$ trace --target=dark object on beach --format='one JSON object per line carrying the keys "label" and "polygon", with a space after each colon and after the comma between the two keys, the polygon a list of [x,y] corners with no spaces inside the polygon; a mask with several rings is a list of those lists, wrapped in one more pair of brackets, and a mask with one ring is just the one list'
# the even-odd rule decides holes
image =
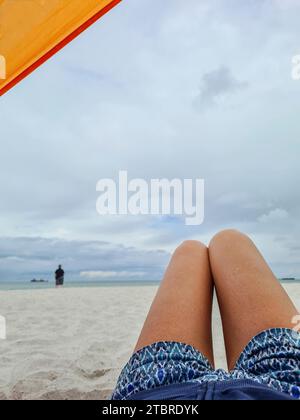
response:
{"label": "dark object on beach", "polygon": [[58,268],[55,272],[56,287],[57,286],[63,286],[64,282],[64,271],[61,266],[60,264]]}
{"label": "dark object on beach", "polygon": [[32,282],[30,283],[48,283],[48,280],[40,279],[41,280],[34,279],[30,281]]}

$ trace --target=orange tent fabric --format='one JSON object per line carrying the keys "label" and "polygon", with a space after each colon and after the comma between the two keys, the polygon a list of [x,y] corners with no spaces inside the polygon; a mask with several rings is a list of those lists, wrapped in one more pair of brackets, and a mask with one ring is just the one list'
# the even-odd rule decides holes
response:
{"label": "orange tent fabric", "polygon": [[117,5],[121,0],[8,0],[0,0],[0,96],[6,92],[73,39],[107,12]]}

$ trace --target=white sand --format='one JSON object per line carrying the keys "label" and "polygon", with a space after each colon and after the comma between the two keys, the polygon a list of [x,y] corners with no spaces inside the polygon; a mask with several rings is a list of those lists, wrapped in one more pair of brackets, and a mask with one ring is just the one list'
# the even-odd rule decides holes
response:
{"label": "white sand", "polygon": [[[7,319],[7,340],[0,340],[0,399],[102,399],[109,396],[120,370],[130,355],[152,300],[156,291],[156,287],[122,287],[118,288],[97,288],[48,290],[0,291],[0,314]],[[225,367],[225,361],[218,312],[214,310],[216,360],[218,367]],[[295,302],[300,309],[300,285],[287,285],[288,292]]]}

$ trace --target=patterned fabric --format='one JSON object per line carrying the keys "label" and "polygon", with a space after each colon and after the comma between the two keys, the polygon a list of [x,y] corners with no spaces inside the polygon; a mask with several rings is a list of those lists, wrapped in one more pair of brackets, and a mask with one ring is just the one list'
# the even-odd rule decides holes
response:
{"label": "patterned fabric", "polygon": [[300,334],[288,329],[277,328],[265,331],[253,338],[242,353],[233,371],[229,372],[222,370],[214,370],[206,357],[192,346],[176,342],[158,342],[144,348],[133,355],[119,377],[116,388],[112,396],[113,400],[125,400],[138,392],[152,390],[166,385],[196,382],[197,383],[230,381],[235,380],[248,379],[270,387],[276,390],[289,395],[296,399],[300,399]]}

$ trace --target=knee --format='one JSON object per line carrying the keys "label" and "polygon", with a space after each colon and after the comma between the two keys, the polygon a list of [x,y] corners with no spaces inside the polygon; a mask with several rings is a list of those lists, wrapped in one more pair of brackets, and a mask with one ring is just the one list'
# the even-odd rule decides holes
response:
{"label": "knee", "polygon": [[183,242],[182,242],[180,246],[176,249],[175,253],[178,254],[183,254],[187,255],[196,254],[207,253],[207,249],[206,245],[205,245],[199,241],[195,240],[187,240]]}
{"label": "knee", "polygon": [[211,241],[209,245],[209,249],[212,249],[218,247],[228,247],[233,246],[238,243],[243,239],[248,238],[246,235],[239,231],[235,229],[228,229],[221,231],[214,236]]}

